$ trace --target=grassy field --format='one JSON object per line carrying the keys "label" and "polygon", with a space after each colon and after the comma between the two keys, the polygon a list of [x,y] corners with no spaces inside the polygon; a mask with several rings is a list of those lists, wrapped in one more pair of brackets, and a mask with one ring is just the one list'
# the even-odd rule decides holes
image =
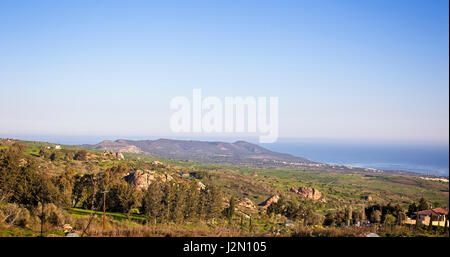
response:
{"label": "grassy field", "polygon": [[[142,223],[146,221],[146,217],[142,215],[134,214],[127,215],[122,213],[112,212],[105,212],[105,216],[109,218],[112,218],[118,220],[129,220],[138,222]],[[73,217],[77,218],[81,217],[85,217],[86,215],[90,215],[93,213],[98,217],[102,217],[104,212],[100,211],[94,211],[77,208],[71,208],[70,211]]]}

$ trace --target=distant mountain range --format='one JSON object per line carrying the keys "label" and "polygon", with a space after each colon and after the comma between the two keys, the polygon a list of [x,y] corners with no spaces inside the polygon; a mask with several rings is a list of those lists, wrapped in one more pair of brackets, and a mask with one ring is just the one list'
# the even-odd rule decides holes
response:
{"label": "distant mountain range", "polygon": [[308,159],[271,151],[267,149],[254,144],[243,141],[237,141],[233,143],[221,142],[193,141],[164,139],[152,140],[137,140],[139,141],[119,139],[115,141],[106,140],[94,145],[82,145],[82,147],[93,149],[135,153],[143,154],[157,157],[184,160],[191,160],[201,162],[239,164],[274,163],[287,163],[310,164],[314,163]]}
{"label": "distant mountain range", "polygon": [[81,145],[81,147],[92,149],[141,154],[163,158],[209,163],[226,164],[243,167],[258,168],[287,168],[301,170],[332,171],[338,172],[351,173],[379,174],[383,173],[406,176],[419,176],[419,174],[413,172],[397,170],[382,170],[370,168],[362,168],[343,165],[314,162],[302,157],[298,157],[288,154],[275,152],[254,144],[243,141],[237,141],[233,143],[184,140],[158,139],[159,140],[129,140],[119,139],[114,141],[106,140],[94,145],[90,144]]}

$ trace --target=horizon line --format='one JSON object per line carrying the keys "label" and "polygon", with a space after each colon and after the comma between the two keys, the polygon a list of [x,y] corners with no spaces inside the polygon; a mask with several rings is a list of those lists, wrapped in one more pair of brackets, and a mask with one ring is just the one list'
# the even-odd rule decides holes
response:
{"label": "horizon line", "polygon": [[[382,144],[392,144],[439,145],[443,145],[450,146],[450,140],[435,140],[413,139],[395,139],[387,138],[383,139],[377,138],[335,138],[313,137],[279,137],[278,140],[273,143],[259,143],[256,136],[201,136],[197,135],[192,137],[167,135],[154,135],[156,136],[142,135],[127,136],[123,135],[97,135],[63,134],[19,134],[13,135],[0,133],[0,138],[21,140],[28,141],[44,141],[50,143],[55,140],[61,142],[54,142],[57,143],[71,145],[79,145],[79,142],[74,144],[74,141],[88,141],[80,144],[89,144],[92,142],[96,142],[98,143],[107,140],[113,141],[120,140],[131,140],[135,141],[140,140],[152,140],[165,139],[172,140],[195,141],[226,142],[248,141],[252,143],[266,145],[280,143],[286,143],[285,140],[290,141],[287,143],[295,143],[307,141],[312,141],[316,143],[359,143]],[[72,143],[63,143],[60,141],[72,141]]]}

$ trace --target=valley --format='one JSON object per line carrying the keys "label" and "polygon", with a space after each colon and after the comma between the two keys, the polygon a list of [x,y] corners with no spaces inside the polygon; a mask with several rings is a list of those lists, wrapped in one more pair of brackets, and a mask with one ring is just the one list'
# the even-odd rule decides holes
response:
{"label": "valley", "polygon": [[[363,236],[369,232],[376,232],[386,236],[432,236],[443,235],[445,229],[437,227],[431,231],[424,227],[403,224],[408,218],[414,219],[410,209],[424,199],[428,206],[448,208],[449,186],[446,182],[425,179],[415,176],[363,170],[316,169],[310,168],[294,169],[287,167],[262,167],[166,158],[150,155],[127,144],[116,147],[123,142],[116,142],[109,150],[89,147],[58,145],[49,143],[2,139],[0,142],[3,198],[0,209],[5,217],[0,232],[4,235],[39,235],[39,212],[42,208],[49,214],[45,221],[45,235],[64,235],[63,225],[69,224],[77,234],[85,236],[309,236]],[[21,173],[14,177],[11,172],[14,167],[38,179],[45,179],[49,184],[46,193],[54,195],[45,201],[32,195],[14,196],[21,189],[6,181],[13,179],[20,185]],[[250,159],[254,154],[286,160],[296,160],[306,164],[315,164],[307,160],[254,148],[246,143],[239,142],[235,144],[212,144],[212,148],[234,148],[241,152],[240,160]],[[106,228],[102,224],[102,198],[106,190]],[[121,152],[126,146],[131,152]],[[32,183],[28,191],[34,192]],[[394,222],[385,218],[393,216]],[[181,156],[177,151],[172,156]]]}

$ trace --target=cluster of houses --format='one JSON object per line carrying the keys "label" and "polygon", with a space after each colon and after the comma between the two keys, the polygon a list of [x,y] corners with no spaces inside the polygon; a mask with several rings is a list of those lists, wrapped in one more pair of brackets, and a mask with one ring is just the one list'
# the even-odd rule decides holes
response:
{"label": "cluster of houses", "polygon": [[417,212],[418,217],[417,222],[416,220],[410,219],[406,220],[405,223],[410,224],[416,224],[416,222],[420,225],[424,225],[428,226],[430,225],[430,221],[432,222],[431,226],[436,226],[449,227],[448,215],[449,209],[450,208],[435,208],[433,209],[425,210]]}

